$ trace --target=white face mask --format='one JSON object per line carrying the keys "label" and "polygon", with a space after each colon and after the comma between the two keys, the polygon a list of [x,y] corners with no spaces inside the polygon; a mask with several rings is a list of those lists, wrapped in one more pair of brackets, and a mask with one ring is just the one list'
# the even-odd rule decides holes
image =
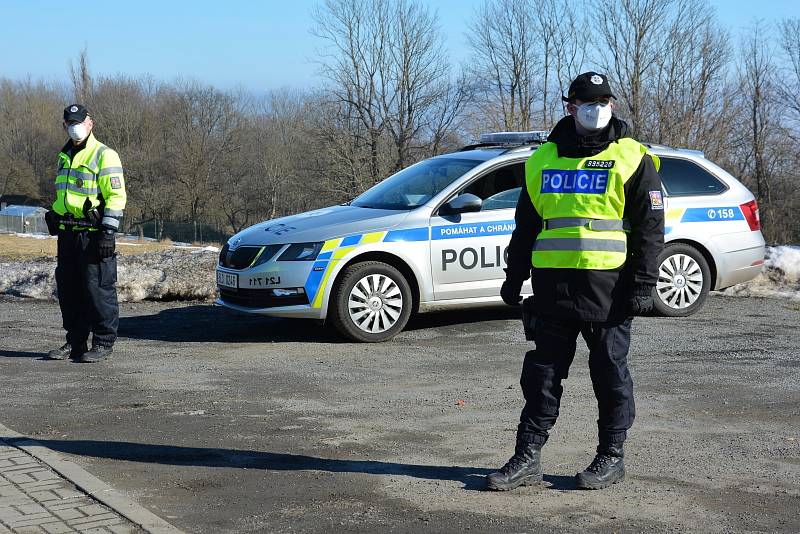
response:
{"label": "white face mask", "polygon": [[605,104],[597,102],[593,103],[585,103],[580,105],[577,109],[576,118],[580,125],[588,131],[595,132],[604,129],[609,123],[612,116],[612,108],[610,102]]}
{"label": "white face mask", "polygon": [[76,142],[80,142],[84,140],[88,135],[88,129],[85,123],[82,123],[77,124],[69,125],[67,129],[67,133],[72,140]]}

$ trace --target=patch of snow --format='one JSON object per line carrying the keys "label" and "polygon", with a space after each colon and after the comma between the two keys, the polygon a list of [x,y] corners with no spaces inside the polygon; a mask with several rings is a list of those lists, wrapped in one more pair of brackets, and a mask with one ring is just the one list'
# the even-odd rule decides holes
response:
{"label": "patch of snow", "polygon": [[[162,251],[127,256],[123,255],[118,256],[118,294],[120,302],[135,302],[145,300],[212,300],[216,293],[216,282],[214,272],[218,256],[212,250],[184,251],[176,248]],[[0,293],[39,299],[56,299],[55,272],[56,258],[40,258],[26,261],[0,263]]]}
{"label": "patch of snow", "polygon": [[15,232],[11,234],[17,237],[25,238],[40,239],[56,239],[58,236],[50,236],[49,234],[39,233],[23,233]]}
{"label": "patch of snow", "polygon": [[800,300],[800,246],[776,246],[767,248],[767,255],[762,273],[751,281],[724,289],[723,294],[735,296],[758,296],[788,298],[794,300]]}

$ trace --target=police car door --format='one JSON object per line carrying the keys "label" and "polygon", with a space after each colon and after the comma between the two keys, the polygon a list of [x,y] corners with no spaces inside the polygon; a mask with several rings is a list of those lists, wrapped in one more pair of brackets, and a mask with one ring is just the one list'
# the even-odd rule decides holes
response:
{"label": "police car door", "polygon": [[524,160],[493,168],[462,188],[448,200],[464,193],[472,193],[483,200],[481,211],[446,216],[436,211],[431,218],[431,265],[435,300],[443,300],[482,297],[496,297],[505,277],[503,269],[506,265],[507,246],[514,228],[514,212],[524,178]]}

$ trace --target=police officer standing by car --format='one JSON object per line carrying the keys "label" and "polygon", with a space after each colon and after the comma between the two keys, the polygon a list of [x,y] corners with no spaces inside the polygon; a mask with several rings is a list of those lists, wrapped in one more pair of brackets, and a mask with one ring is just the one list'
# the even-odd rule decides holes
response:
{"label": "police officer standing by car", "polygon": [[558,122],[546,141],[525,163],[526,182],[515,212],[516,226],[509,245],[507,275],[500,294],[507,305],[519,305],[522,283],[531,275],[534,295],[525,301],[526,335],[535,342],[535,349],[526,353],[520,383],[526,401],[518,425],[515,453],[500,470],[486,476],[488,489],[507,490],[542,480],[541,451],[558,416],[562,389],[575,353],[579,333],[588,345],[590,374],[599,409],[597,454],[587,469],[576,475],[577,487],[584,489],[601,489],[624,479],[623,445],[635,415],[632,379],[627,364],[633,315],[650,315],[654,306],[652,293],[658,277],[657,258],[664,244],[663,198],[657,170],[658,161],[644,146],[628,136],[628,124],[612,115],[614,96],[605,75],[589,72],[579,75],[571,84],[565,102],[568,115]]}
{"label": "police officer standing by car", "polygon": [[[117,336],[119,314],[116,288],[117,270],[115,248],[115,234],[119,228],[126,202],[126,194],[122,167],[118,154],[97,140],[92,133],[94,123],[86,108],[78,103],[65,108],[63,115],[63,126],[70,138],[59,154],[58,170],[55,182],[56,198],[45,217],[50,234],[58,236],[56,278],[57,290],[67,342],[63,346],[48,353],[48,359],[65,359],[69,357],[78,362],[89,363],[100,361],[109,356]],[[89,333],[93,333],[91,350],[86,351]]]}

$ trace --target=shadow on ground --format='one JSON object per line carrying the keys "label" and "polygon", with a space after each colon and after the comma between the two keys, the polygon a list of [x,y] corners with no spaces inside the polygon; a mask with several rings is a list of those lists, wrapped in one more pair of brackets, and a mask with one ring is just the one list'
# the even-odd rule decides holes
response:
{"label": "shadow on ground", "polygon": [[40,352],[24,352],[20,351],[0,350],[0,357],[13,358],[30,358],[45,359],[46,353]]}
{"label": "shadow on ground", "polygon": [[[369,460],[352,460],[330,459],[303,455],[246,450],[207,448],[91,440],[34,440],[24,437],[8,437],[0,436],[1,440],[13,446],[38,444],[63,453],[114,460],[183,466],[215,467],[283,471],[320,471],[336,473],[356,473],[376,475],[405,476],[430,480],[449,480],[462,483],[467,490],[485,490],[484,478],[492,469],[457,466],[445,466],[410,464]],[[574,477],[555,475],[545,475],[544,480],[551,490],[575,490]]]}
{"label": "shadow on ground", "polygon": [[465,489],[483,489],[483,478],[491,470],[471,467],[423,465],[367,460],[350,460],[328,459],[302,455],[245,450],[188,447],[121,442],[85,440],[49,440],[7,437],[0,435],[0,439],[14,446],[38,444],[59,452],[115,460],[183,466],[215,467],[283,471],[304,471],[308,470],[338,473],[358,473],[378,475],[401,475],[430,480],[450,480],[463,483]]}
{"label": "shadow on ground", "polygon": [[[237,343],[270,342],[336,343],[348,342],[330,327],[313,320],[273,318],[236,312],[220,306],[202,305],[191,305],[163,310],[156,314],[120,317],[119,337],[174,342],[214,342]],[[503,307],[492,307],[465,310],[433,312],[415,316],[405,329],[411,331],[451,327],[456,325],[497,320],[513,320],[519,317],[519,308]]]}
{"label": "shadow on ground", "polygon": [[273,318],[236,312],[223,307],[208,305],[190,305],[188,306],[165,309],[156,314],[120,317],[118,336],[124,338],[141,339],[174,342],[218,342],[231,343],[276,342],[335,343],[344,341],[333,332],[315,321]]}

